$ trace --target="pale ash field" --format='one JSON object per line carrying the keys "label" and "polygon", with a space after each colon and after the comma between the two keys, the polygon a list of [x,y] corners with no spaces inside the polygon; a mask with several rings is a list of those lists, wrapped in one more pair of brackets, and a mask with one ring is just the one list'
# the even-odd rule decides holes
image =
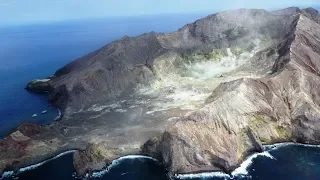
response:
{"label": "pale ash field", "polygon": [[262,145],[280,142],[296,142],[319,145],[320,95],[317,89],[319,85],[320,53],[320,15],[315,9],[290,8],[272,12],[253,9],[243,9],[223,12],[211,15],[187,25],[172,33],[148,33],[135,37],[124,37],[72,62],[59,70],[47,81],[33,81],[26,87],[31,91],[39,92],[48,91],[50,95],[49,101],[63,112],[63,119],[48,126],[43,126],[27,123],[20,126],[11,134],[0,142],[0,170],[14,169],[40,161],[61,152],[72,149],[77,149],[74,155],[74,165],[79,175],[102,169],[113,160],[126,155],[147,155],[159,160],[166,166],[170,175],[217,171],[231,174],[250,154],[263,152]]}

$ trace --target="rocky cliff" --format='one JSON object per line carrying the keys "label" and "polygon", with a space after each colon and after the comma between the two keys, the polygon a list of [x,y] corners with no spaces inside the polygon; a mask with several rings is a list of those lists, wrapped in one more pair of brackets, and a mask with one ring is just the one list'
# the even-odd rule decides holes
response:
{"label": "rocky cliff", "polygon": [[224,12],[209,16],[187,25],[183,27],[176,32],[168,34],[154,33],[155,32],[147,33],[137,37],[124,37],[105,46],[100,49],[74,61],[62,68],[58,70],[50,81],[51,88],[50,93],[50,101],[55,104],[67,114],[83,109],[89,108],[94,104],[121,96],[128,91],[139,84],[147,84],[156,78],[154,63],[159,57],[167,56],[171,57],[174,55],[183,59],[197,53],[205,53],[209,54],[212,50],[232,47],[245,46],[249,46],[254,40],[277,41],[285,36],[290,29],[290,24],[294,21],[294,17],[289,15],[275,15],[263,10],[249,10],[243,9],[241,10]]}
{"label": "rocky cliff", "polygon": [[[289,141],[315,144],[319,144],[320,93],[316,90],[319,86],[320,48],[320,17],[317,11],[311,8],[301,10],[297,8],[290,8],[269,13],[265,10],[245,9],[222,12],[209,16],[187,25],[175,32],[167,34],[154,32],[135,37],[125,37],[109,44],[96,51],[72,62],[59,70],[48,80],[39,80],[31,82],[27,88],[36,92],[49,91],[50,102],[62,110],[64,114],[63,120],[41,128],[35,133],[28,134],[21,130],[22,126],[0,142],[0,148],[9,150],[0,152],[0,170],[20,168],[28,162],[36,162],[43,157],[51,155],[66,149],[79,149],[74,156],[74,164],[79,174],[100,169],[108,164],[112,160],[121,156],[131,154],[142,154],[154,157],[162,161],[167,167],[171,175],[195,172],[212,171],[223,171],[229,173],[234,169],[249,155],[263,150],[262,144]],[[8,153],[11,149],[20,153]],[[37,154],[37,146],[42,156]]]}
{"label": "rocky cliff", "polygon": [[[320,118],[319,95],[318,89],[319,85],[320,35],[320,25],[317,20],[319,15],[305,13],[314,12],[309,9],[303,11],[297,10],[297,14],[293,13],[296,19],[292,22],[290,31],[278,43],[273,49],[277,56],[275,60],[260,55],[269,51],[257,53],[259,57],[250,59],[258,62],[252,64],[261,64],[265,61],[271,61],[272,66],[265,66],[268,73],[261,78],[244,78],[220,84],[207,99],[204,107],[187,115],[174,124],[169,126],[163,136],[158,149],[161,153],[164,162],[173,174],[205,171],[210,170],[221,170],[229,173],[251,153],[262,151],[260,144],[268,144],[279,142],[290,141],[304,143],[319,144],[319,135],[320,131],[319,122]],[[276,14],[283,14],[278,11]]]}

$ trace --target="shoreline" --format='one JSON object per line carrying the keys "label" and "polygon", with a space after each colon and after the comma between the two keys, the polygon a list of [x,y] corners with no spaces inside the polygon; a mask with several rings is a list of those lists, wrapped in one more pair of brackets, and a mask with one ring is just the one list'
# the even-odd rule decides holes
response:
{"label": "shoreline", "polygon": [[[318,43],[317,38],[320,33],[319,17],[317,10],[296,8],[289,11],[286,9],[273,12],[257,9],[243,9],[218,13],[184,26],[175,32],[164,34],[152,32],[133,37],[124,37],[78,59],[57,70],[53,79],[33,80],[26,87],[31,91],[38,92],[50,91],[52,95],[48,100],[64,112],[58,110],[58,119],[62,120],[49,127],[38,127],[29,123],[19,128],[1,143],[1,173],[7,167],[19,173],[18,168],[44,159],[62,150],[79,149],[90,143],[86,149],[75,153],[73,162],[76,172],[80,175],[86,174],[92,175],[91,169],[100,170],[117,158],[135,152],[139,155],[145,147],[145,153],[161,156],[161,161],[169,170],[169,177],[179,174],[205,173],[196,170],[221,171],[232,176],[245,175],[251,172],[248,168],[256,157],[264,156],[273,159],[269,151],[292,144],[296,141],[308,144],[303,146],[318,147],[319,141],[319,103],[320,95],[314,87],[320,86],[319,71],[320,65],[315,63],[305,63],[319,58]],[[122,109],[122,104],[110,109],[95,107],[95,103],[119,98],[133,88],[141,84],[153,87],[158,91],[141,91],[138,107],[129,111]],[[227,71],[230,77],[242,71],[260,75],[262,77],[243,77],[223,82],[199,82],[198,79],[208,78],[224,77]],[[173,87],[165,80],[163,86],[148,83],[166,78],[173,81]],[[171,112],[160,113],[148,110],[158,106]],[[174,110],[178,107],[190,107],[185,114]],[[79,113],[73,111],[91,106],[94,109]],[[181,117],[173,122],[167,117]],[[207,24],[218,27],[213,29],[208,28]],[[131,104],[123,101],[124,108]],[[147,94],[156,98],[146,99]],[[179,80],[175,76],[188,78]],[[312,29],[307,34],[305,29]],[[193,78],[197,80],[188,84]],[[239,23],[244,26],[239,29]],[[112,113],[101,116],[110,111]],[[222,39],[219,34],[225,35]],[[97,112],[106,109],[103,113]],[[272,27],[275,23],[277,28]]]}
{"label": "shoreline", "polygon": [[[16,128],[17,128],[22,124],[26,122],[31,122],[36,124],[40,126],[47,126],[55,122],[55,121],[59,121],[62,120],[63,116],[63,115],[62,111],[58,108],[49,103],[49,101],[47,101],[48,108],[49,107],[51,107],[55,109],[56,111],[57,109],[57,116],[56,116],[52,119],[45,123],[41,123],[35,122],[29,119],[30,120],[24,120],[15,127],[7,131],[3,132],[3,135],[1,132],[0,139],[3,139],[8,136],[12,133],[15,132]],[[49,92],[46,92],[48,96],[49,98]]]}
{"label": "shoreline", "polygon": [[57,110],[58,112],[58,116],[52,121],[60,121],[62,119],[63,115],[60,109],[55,107]]}
{"label": "shoreline", "polygon": [[62,156],[72,153],[73,153],[77,150],[69,150],[65,151],[56,155],[41,162],[33,164],[33,165],[26,166],[22,168],[19,168],[19,170],[15,172],[15,171],[11,170],[13,171],[7,171],[3,172],[1,178],[0,176],[0,180],[2,180],[4,178],[9,177],[14,175],[18,175],[26,171],[29,171],[35,169],[52,160],[54,160],[61,157]]}
{"label": "shoreline", "polygon": [[247,168],[252,164],[253,160],[259,156],[263,156],[271,159],[276,160],[269,152],[276,150],[283,147],[290,146],[301,146],[309,148],[315,147],[316,148],[320,148],[320,145],[307,144],[290,142],[283,142],[281,143],[277,143],[273,144],[263,145],[264,151],[260,153],[256,153],[252,154],[245,159],[238,167],[229,174],[222,172],[218,171],[214,172],[192,173],[188,174],[178,174],[174,176],[178,179],[200,178],[208,178],[217,177],[232,178],[238,176],[248,176],[249,172],[248,174]]}
{"label": "shoreline", "polygon": [[[123,160],[134,159],[146,159],[151,160],[158,163],[162,163],[156,159],[149,156],[141,155],[125,155],[127,156],[123,156],[114,160],[108,165],[106,167],[99,171],[95,171],[90,174],[91,176],[92,177],[97,178],[101,177],[108,172],[115,166],[119,165]],[[86,177],[90,175],[87,172]]]}
{"label": "shoreline", "polygon": [[[268,152],[276,150],[280,148],[292,145],[294,146],[313,147],[320,148],[320,145],[304,144],[300,143],[288,142],[284,142],[282,143],[277,143],[273,144],[263,145],[264,151],[260,153],[256,153],[252,154],[245,159],[240,165],[229,174],[219,171],[197,173],[183,174],[176,174],[172,177],[179,179],[193,178],[208,177],[221,177],[230,178],[238,176],[248,176],[247,168],[251,165],[254,159],[260,156],[263,156],[272,159],[276,159]],[[142,155],[127,155],[118,158],[111,161],[111,163],[104,168],[99,171],[94,171],[90,174],[86,173],[85,177],[92,177],[97,178],[101,177],[108,172],[115,166],[120,165],[121,161],[130,159],[134,160],[135,159],[148,159],[158,163],[162,162],[150,156]],[[54,160],[68,154],[76,152],[78,150],[67,150],[43,161],[38,163],[20,168],[17,172],[11,171],[5,171],[0,178],[0,180],[4,178],[9,177],[14,175],[18,175],[26,171],[30,171],[35,169],[52,160]]]}

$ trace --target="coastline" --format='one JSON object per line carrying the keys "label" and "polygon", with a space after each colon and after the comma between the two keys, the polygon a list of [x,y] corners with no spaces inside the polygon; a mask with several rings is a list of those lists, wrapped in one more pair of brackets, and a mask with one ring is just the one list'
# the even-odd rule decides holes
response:
{"label": "coastline", "polygon": [[[88,62],[97,63],[97,66],[82,64],[83,60],[77,60],[57,71],[57,79],[51,82],[39,80],[31,83],[30,88],[45,90],[52,87],[52,104],[58,107],[58,118],[63,121],[39,127],[35,125],[23,125],[4,139],[1,148],[3,160],[1,166],[1,171],[7,168],[16,170],[21,167],[49,156],[56,152],[69,149],[80,149],[92,143],[105,142],[100,146],[92,146],[85,150],[79,151],[78,162],[75,167],[80,176],[93,170],[103,169],[106,163],[111,164],[119,157],[123,156],[126,149],[137,149],[137,154],[141,153],[141,146],[148,140],[146,144],[147,153],[154,154],[161,154],[163,163],[169,170],[170,175],[177,173],[197,173],[197,170],[220,170],[232,175],[247,174],[246,169],[256,157],[263,156],[274,159],[267,151],[277,146],[274,140],[285,141],[301,141],[307,144],[320,144],[318,139],[319,125],[318,104],[319,95],[314,87],[320,86],[316,71],[310,71],[308,66],[301,66],[311,59],[288,56],[287,52],[301,54],[308,58],[312,51],[308,51],[318,42],[314,40],[320,32],[316,31],[319,26],[302,14],[294,13],[289,24],[284,24],[282,28],[288,28],[288,32],[275,32],[284,39],[274,38],[275,43],[267,47],[273,51],[265,50],[260,52],[271,56],[262,56],[258,53],[254,55],[243,71],[262,71],[263,77],[244,77],[239,79],[221,83],[215,88],[208,88],[211,95],[205,100],[205,104],[184,115],[173,110],[172,114],[164,113],[154,117],[152,111],[145,112],[139,104],[137,109],[125,110],[121,108],[130,105],[126,101],[114,108],[105,108],[106,116],[100,118],[101,112],[88,110],[81,113],[70,113],[79,108],[94,106],[102,99],[107,100],[125,92],[123,90],[138,84],[146,84],[152,81],[155,75],[149,67],[153,67],[151,62],[141,66],[132,59],[125,59],[129,62],[135,62],[136,67],[132,72],[129,66],[122,66],[118,69],[109,68],[112,74],[104,69],[97,69],[100,62],[107,67],[105,57],[118,62],[117,56],[123,61],[121,52],[134,45],[146,44],[146,46],[138,46],[132,51],[124,51],[124,56],[133,58],[142,52],[155,52],[139,59],[147,59],[151,56],[157,62],[161,62],[162,53],[172,57],[178,56],[182,63],[188,58],[178,52],[173,56],[169,50],[165,52],[163,48],[177,42],[176,38],[158,35],[154,33],[146,34],[133,38],[127,37],[113,43],[123,43],[124,47],[111,44],[102,49],[102,54],[108,51],[116,53],[95,59],[99,49],[84,58],[89,58]],[[278,23],[278,19],[274,19],[273,13],[268,14],[254,10],[248,12],[249,16],[239,19],[258,17],[256,22],[266,19],[266,23]],[[300,34],[303,38],[305,25],[315,30],[307,38],[310,44],[304,44],[304,39],[294,38]],[[174,122],[168,122],[166,116],[173,117],[184,117]],[[300,49],[301,45],[308,45],[309,49],[302,53]],[[272,144],[265,149],[260,145],[265,142]],[[181,92],[173,90],[165,93],[177,93],[181,96]],[[204,24],[211,22],[209,18],[202,20]],[[237,36],[230,36],[230,45]],[[287,64],[283,64],[278,58],[283,58]],[[266,62],[264,67],[255,66]],[[320,67],[314,65],[314,69],[319,71]],[[185,35],[179,30],[176,35]],[[257,24],[247,24],[249,28]],[[229,47],[227,53],[233,55]],[[113,86],[115,78],[118,86]],[[270,76],[269,71],[277,74]],[[130,46],[125,43],[133,41]],[[155,70],[162,68],[159,64]],[[217,26],[221,23],[225,21],[218,21]],[[270,27],[261,26],[257,29]],[[209,31],[208,36],[214,36]],[[244,38],[254,38],[249,35]],[[156,48],[160,51],[150,51]],[[228,17],[225,22],[230,22]],[[171,48],[176,51],[176,46]],[[236,44],[240,47],[244,44]],[[162,101],[167,99],[158,98]],[[193,38],[189,41],[195,42]],[[234,55],[238,53],[236,49]],[[151,103],[147,102],[142,105]]]}
{"label": "coastline", "polygon": [[60,109],[58,108],[56,108],[58,112],[58,116],[52,121],[58,121],[62,119],[63,115]]}
{"label": "coastline", "polygon": [[[178,179],[200,178],[221,177],[228,178],[232,178],[238,176],[248,176],[247,168],[250,167],[254,159],[261,156],[272,159],[276,159],[268,152],[276,150],[280,148],[292,145],[294,146],[313,147],[320,148],[320,145],[304,144],[300,143],[288,142],[284,142],[282,143],[277,143],[273,144],[263,145],[265,151],[260,153],[256,153],[252,154],[245,159],[240,165],[229,174],[219,171],[196,173],[180,174],[176,174],[172,177]],[[153,161],[157,163],[162,163],[162,162],[150,156],[142,155],[126,155],[121,157],[120,157],[113,160],[104,168],[99,171],[94,171],[90,174],[85,174],[85,178],[86,177],[100,178],[107,173],[114,167],[120,164],[124,160],[144,159],[148,159]],[[72,153],[76,152],[78,150],[67,150],[40,162],[30,165],[23,167],[16,171],[5,171],[0,178],[0,180],[4,178],[9,177],[14,175],[18,175],[26,171],[30,171],[41,166],[49,161],[54,160],[62,156]],[[82,177],[77,175],[76,175],[78,177]]]}
{"label": "coastline", "polygon": [[56,111],[57,109],[57,116],[51,120],[46,123],[39,123],[28,120],[23,121],[16,127],[7,132],[1,136],[0,135],[0,139],[4,139],[4,138],[9,136],[11,133],[15,132],[18,127],[23,124],[27,122],[31,122],[37,124],[39,126],[49,126],[56,121],[58,121],[62,120],[63,116],[63,114],[59,108],[55,107],[48,103],[49,106],[52,106]]}
{"label": "coastline", "polygon": [[70,153],[73,153],[77,150],[68,150],[63,152],[56,154],[58,155],[51,156],[51,158],[47,158],[47,159],[34,164],[30,163],[31,165],[26,166],[21,168],[18,169],[20,170],[14,171],[7,171],[3,172],[1,178],[0,176],[0,180],[2,180],[4,178],[9,177],[14,175],[18,175],[23,172],[32,170],[39,167],[48,162]]}
{"label": "coastline", "polygon": [[261,153],[256,153],[252,154],[245,159],[235,170],[233,170],[231,174],[229,174],[222,172],[208,172],[189,174],[179,174],[175,177],[178,179],[202,178],[211,178],[215,177],[228,178],[233,178],[237,176],[249,176],[247,169],[249,167],[252,165],[253,160],[259,156],[263,156],[267,158],[269,158],[273,160],[277,160],[268,152],[271,152],[287,146],[296,146],[311,147],[320,148],[320,145],[305,144],[301,143],[287,142],[283,142],[281,143],[277,143],[273,144],[263,145],[264,149],[265,150]]}
{"label": "coastline", "polygon": [[103,175],[107,173],[115,166],[119,165],[123,160],[134,159],[148,159],[153,161],[157,163],[162,163],[156,159],[149,156],[141,155],[125,155],[127,156],[123,156],[114,160],[108,165],[103,169],[102,170],[93,172],[91,175],[87,174],[86,175],[86,176],[90,176],[96,178],[102,177]]}

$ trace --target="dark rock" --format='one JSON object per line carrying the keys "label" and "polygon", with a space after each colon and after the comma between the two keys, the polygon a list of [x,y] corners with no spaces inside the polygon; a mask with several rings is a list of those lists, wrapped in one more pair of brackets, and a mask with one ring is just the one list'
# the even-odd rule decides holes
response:
{"label": "dark rock", "polygon": [[[247,78],[221,84],[217,87],[206,101],[206,106],[197,111],[192,113],[169,127],[163,136],[161,150],[164,162],[172,174],[190,172],[199,168],[215,167],[227,172],[231,171],[249,154],[262,151],[261,143],[266,144],[289,141],[314,144],[319,144],[320,131],[319,124],[320,96],[315,87],[320,86],[319,67],[320,52],[319,48],[320,25],[301,13],[297,20],[292,22],[292,29],[283,41],[278,46],[279,59],[275,61],[273,67],[265,66],[265,68],[273,69],[272,73],[256,79]],[[253,60],[264,61],[261,57]]]}
{"label": "dark rock", "polygon": [[118,158],[122,150],[118,149],[109,148],[104,142],[97,144],[92,144],[88,145],[86,149],[82,151],[81,150],[75,151],[73,160],[74,159],[73,163],[77,173],[82,175],[88,172],[94,171],[96,170],[100,170],[105,167],[109,163],[116,158]]}
{"label": "dark rock", "polygon": [[16,131],[19,131],[26,136],[31,137],[33,137],[39,134],[40,134],[41,130],[41,128],[38,124],[31,122],[26,122],[22,123],[19,127],[18,125],[18,128],[16,128]]}
{"label": "dark rock", "polygon": [[50,83],[50,79],[44,79],[40,80],[33,80],[27,84],[26,88],[25,88],[26,90],[38,93],[46,93],[50,91],[51,87]]}
{"label": "dark rock", "polygon": [[73,160],[74,158],[73,163],[76,170],[79,175],[84,175],[84,174],[103,169],[104,168],[108,165],[114,160],[122,156],[140,153],[139,150],[132,148],[134,149],[122,149],[109,147],[106,142],[99,142],[101,143],[96,143],[90,144],[87,146],[85,150],[79,150],[74,153]]}
{"label": "dark rock", "polygon": [[[212,171],[223,171],[229,173],[233,170],[249,155],[262,150],[261,145],[287,141],[320,144],[320,94],[317,89],[320,85],[320,35],[319,14],[313,9],[291,8],[274,12],[252,9],[243,9],[223,12],[208,16],[193,23],[186,25],[177,31],[169,34],[152,32],[135,37],[125,37],[109,44],[96,51],[74,61],[57,71],[49,81],[34,81],[26,85],[28,89],[37,92],[49,91],[49,99],[52,104],[62,110],[65,115],[61,121],[53,123],[49,126],[36,126],[32,124],[24,124],[0,142],[0,172],[4,169],[15,169],[51,156],[66,149],[79,149],[74,156],[74,165],[79,174],[101,169],[118,157],[130,154],[143,154],[155,157],[163,162],[171,175],[185,173]],[[240,48],[252,52],[255,46],[255,40],[261,41],[262,45],[246,63],[217,79],[226,81],[211,89],[212,94],[192,112],[178,107],[171,108],[163,113],[155,113],[151,115],[145,112],[150,106],[143,107],[156,97],[140,96],[136,99],[144,100],[138,108],[123,114],[116,112],[115,107],[120,108],[121,103],[107,104],[114,101],[118,102],[134,94],[136,87],[148,85],[173,72],[185,71],[185,65],[191,61],[196,61],[195,54],[208,60],[215,55],[212,51],[221,49],[218,54],[228,55],[226,48]],[[163,93],[171,94],[175,92],[175,88],[166,88]],[[253,75],[249,77],[245,76],[238,77],[240,73]],[[107,106],[97,106],[106,102]]]}
{"label": "dark rock", "polygon": [[[54,77],[50,82],[53,88],[50,92],[50,102],[54,104],[63,111],[67,108],[71,112],[90,107],[95,104],[121,96],[135,87],[140,84],[148,84],[158,77],[154,72],[154,62],[158,57],[176,54],[179,58],[198,52],[208,52],[214,49],[226,48],[234,46],[240,46],[253,40],[265,37],[275,40],[280,39],[291,30],[290,23],[296,19],[292,16],[276,16],[264,10],[257,10],[239,9],[241,10],[228,11],[208,16],[193,23],[184,26],[176,32],[168,34],[148,33],[135,37],[127,37],[113,42],[89,54],[70,63],[56,72]],[[69,112],[64,112],[68,116]]]}
{"label": "dark rock", "polygon": [[161,159],[161,154],[159,154],[160,150],[159,148],[160,142],[161,139],[158,137],[154,137],[150,139],[141,147],[141,151],[143,155],[144,154],[155,158],[159,160]]}

